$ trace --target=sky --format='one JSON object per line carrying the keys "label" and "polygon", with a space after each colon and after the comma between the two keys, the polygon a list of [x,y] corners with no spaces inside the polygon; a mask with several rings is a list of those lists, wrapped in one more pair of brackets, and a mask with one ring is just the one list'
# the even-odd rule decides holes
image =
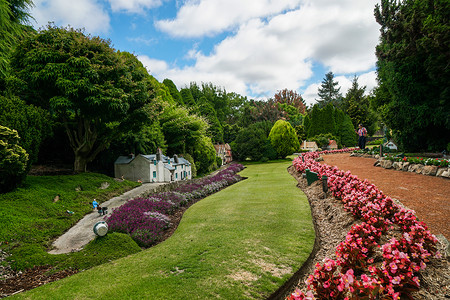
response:
{"label": "sky", "polygon": [[379,39],[379,27],[372,12],[379,0],[160,0],[34,0],[34,6],[30,12],[33,18],[31,22],[34,28],[39,29],[51,22],[59,26],[68,26],[86,29],[84,33],[110,40],[114,49],[134,53],[153,76],[161,82],[166,78],[171,79],[179,89],[189,86],[190,82],[211,83],[224,89],[228,92],[235,92],[251,99],[266,99],[274,96],[276,92],[285,88],[296,91],[302,95],[308,105],[316,103],[318,88],[328,72],[333,72],[344,96],[354,76],[358,76],[358,83],[366,88],[367,93],[376,86],[375,49]]}

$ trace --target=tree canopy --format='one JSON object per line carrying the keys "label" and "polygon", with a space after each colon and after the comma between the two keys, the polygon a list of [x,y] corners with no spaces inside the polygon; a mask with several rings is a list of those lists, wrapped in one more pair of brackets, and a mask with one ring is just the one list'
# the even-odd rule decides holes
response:
{"label": "tree canopy", "polygon": [[74,170],[78,172],[84,172],[88,162],[92,161],[98,153],[106,148],[112,140],[131,128],[139,129],[143,121],[148,119],[150,109],[144,109],[151,99],[151,88],[147,71],[134,55],[124,52],[117,52],[111,47],[109,42],[96,37],[86,36],[82,31],[69,28],[61,28],[49,25],[46,29],[23,40],[16,49],[11,61],[11,65],[17,80],[13,83],[19,87],[18,93],[26,102],[49,110],[63,124],[75,155]]}
{"label": "tree canopy", "polygon": [[379,108],[382,118],[392,130],[399,143],[408,151],[429,150],[443,151],[450,143],[450,69],[448,65],[450,55],[448,42],[450,38],[450,15],[449,2],[445,0],[412,0],[404,1],[382,0],[381,5],[377,4],[375,11],[375,17],[380,26],[380,42],[376,48],[379,87],[375,103]]}
{"label": "tree canopy", "polygon": [[316,99],[320,109],[321,108],[326,106],[329,103],[333,104],[334,106],[340,108],[342,100],[342,95],[340,92],[340,87],[338,86],[338,82],[334,81],[334,74],[330,70],[325,76],[322,82],[320,87],[318,89],[318,93],[319,99]]}

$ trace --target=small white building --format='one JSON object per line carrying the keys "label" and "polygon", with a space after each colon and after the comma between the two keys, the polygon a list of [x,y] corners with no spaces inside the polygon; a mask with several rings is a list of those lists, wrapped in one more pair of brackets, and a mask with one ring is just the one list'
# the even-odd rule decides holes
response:
{"label": "small white building", "polygon": [[191,167],[191,163],[185,159],[176,155],[172,158],[165,156],[159,150],[159,153],[150,155],[137,155],[121,156],[115,161],[114,168],[116,178],[122,178],[133,181],[150,182],[169,182],[190,179],[192,178]]}
{"label": "small white building", "polygon": [[305,140],[306,141],[303,141],[300,148],[303,150],[314,151],[318,150],[318,146],[317,146],[316,142],[309,142]]}
{"label": "small white building", "polygon": [[391,150],[397,150],[398,148],[394,142],[390,141],[388,142],[387,142],[382,146],[389,148]]}

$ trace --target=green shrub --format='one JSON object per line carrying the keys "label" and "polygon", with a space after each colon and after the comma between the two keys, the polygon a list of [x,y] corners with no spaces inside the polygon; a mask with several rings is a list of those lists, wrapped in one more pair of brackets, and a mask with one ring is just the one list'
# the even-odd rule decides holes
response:
{"label": "green shrub", "polygon": [[216,161],[217,167],[221,167],[222,165],[222,158],[221,158],[217,156],[216,157]]}
{"label": "green shrub", "polygon": [[269,136],[270,141],[273,147],[276,151],[279,157],[284,158],[287,156],[292,154],[297,151],[300,147],[296,132],[289,122],[282,120],[278,120],[274,125],[271,130]]}
{"label": "green shrub", "polygon": [[15,188],[20,183],[21,183],[26,176],[27,165],[28,159],[28,155],[24,149],[18,145],[20,139],[16,130],[12,130],[6,127],[0,125],[0,193],[5,193]]}
{"label": "green shrub", "polygon": [[383,138],[379,138],[381,139],[378,139],[368,142],[367,145],[379,145],[383,144]]}

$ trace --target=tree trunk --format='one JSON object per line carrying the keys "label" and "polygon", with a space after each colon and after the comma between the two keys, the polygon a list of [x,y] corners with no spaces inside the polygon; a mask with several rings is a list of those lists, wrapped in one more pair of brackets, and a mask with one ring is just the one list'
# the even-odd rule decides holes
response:
{"label": "tree trunk", "polygon": [[87,159],[84,157],[75,154],[74,168],[74,172],[77,173],[81,173],[86,172],[87,163]]}

